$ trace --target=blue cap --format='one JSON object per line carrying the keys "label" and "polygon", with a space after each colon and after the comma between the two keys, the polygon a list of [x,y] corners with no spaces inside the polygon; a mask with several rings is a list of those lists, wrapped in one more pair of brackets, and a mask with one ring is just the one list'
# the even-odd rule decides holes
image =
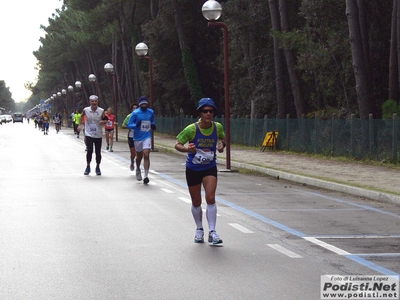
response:
{"label": "blue cap", "polygon": [[211,98],[203,98],[199,101],[197,109],[198,112],[202,107],[206,106],[210,106],[214,108],[216,112],[217,110],[217,108],[214,102]]}
{"label": "blue cap", "polygon": [[139,99],[139,106],[142,104],[148,104],[148,100],[147,97],[143,96],[142,95]]}

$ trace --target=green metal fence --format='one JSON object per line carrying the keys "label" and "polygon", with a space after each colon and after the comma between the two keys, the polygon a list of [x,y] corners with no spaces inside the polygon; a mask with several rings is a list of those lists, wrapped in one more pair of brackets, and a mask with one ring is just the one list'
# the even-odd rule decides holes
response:
{"label": "green metal fence", "polygon": [[[266,117],[262,119],[236,118],[230,118],[231,130],[231,143],[261,148],[266,132],[275,131],[279,133],[277,140],[277,148],[281,150],[336,156],[347,156],[359,159],[384,160],[398,163],[399,125],[396,114],[391,120],[372,119],[362,120],[352,117],[348,119],[338,119],[334,117],[330,120],[314,119],[289,119],[279,119]],[[175,136],[186,126],[196,121],[197,118],[183,116],[179,117],[156,117],[157,132],[163,133]],[[225,118],[215,118],[214,120],[221,123],[225,126]]]}

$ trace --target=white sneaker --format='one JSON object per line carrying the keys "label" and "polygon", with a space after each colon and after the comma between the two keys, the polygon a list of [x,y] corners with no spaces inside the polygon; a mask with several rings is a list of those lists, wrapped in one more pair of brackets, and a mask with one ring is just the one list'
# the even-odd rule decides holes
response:
{"label": "white sneaker", "polygon": [[141,181],[142,179],[141,173],[141,169],[139,168],[137,168],[136,173],[136,177],[138,181]]}
{"label": "white sneaker", "polygon": [[215,230],[213,230],[209,232],[209,236],[208,241],[209,242],[215,245],[216,244],[220,244],[224,242],[220,239],[220,238],[218,234],[217,234]]}
{"label": "white sneaker", "polygon": [[194,238],[194,242],[197,243],[204,243],[204,232],[203,228],[198,228],[196,231],[195,237]]}

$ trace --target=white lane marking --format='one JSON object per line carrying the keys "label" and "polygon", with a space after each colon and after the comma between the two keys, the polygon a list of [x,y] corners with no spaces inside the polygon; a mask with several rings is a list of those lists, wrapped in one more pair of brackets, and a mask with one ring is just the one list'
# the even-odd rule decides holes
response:
{"label": "white lane marking", "polygon": [[150,168],[149,172],[153,174],[160,174],[160,173],[154,170],[151,170]]}
{"label": "white lane marking", "polygon": [[244,233],[254,233],[254,232],[236,223],[228,223],[228,225],[229,225]]}
{"label": "white lane marking", "polygon": [[303,237],[303,239],[304,239],[319,246],[331,251],[339,255],[349,255],[350,253],[339,248],[324,242],[317,239],[313,237]]}
{"label": "white lane marking", "polygon": [[178,197],[179,199],[187,203],[191,204],[191,200],[185,197]]}
{"label": "white lane marking", "polygon": [[303,257],[283,247],[278,244],[266,244],[270,247],[275,250],[276,250],[281,253],[291,258],[301,258]]}
{"label": "white lane marking", "polygon": [[162,188],[160,189],[167,193],[176,193],[174,191],[164,188]]}

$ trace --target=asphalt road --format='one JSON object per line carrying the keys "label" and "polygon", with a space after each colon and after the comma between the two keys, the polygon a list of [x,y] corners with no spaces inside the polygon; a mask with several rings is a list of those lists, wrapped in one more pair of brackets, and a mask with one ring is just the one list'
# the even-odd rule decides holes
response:
{"label": "asphalt road", "polygon": [[352,275],[400,275],[400,206],[388,203],[381,203],[333,192],[315,189],[268,177],[236,173],[220,172],[217,193],[218,213],[217,230],[224,242],[220,247],[193,243],[195,227],[190,211],[190,202],[184,178],[184,159],[180,156],[165,152],[152,152],[150,182],[147,186],[135,180],[134,172],[129,171],[129,152],[126,143],[115,143],[113,153],[103,150],[102,176],[95,176],[93,164],[90,176],[83,176],[85,165],[85,149],[82,139],[77,139],[70,130],[62,130],[58,135],[52,127],[49,135],[44,135],[31,124],[14,123],[0,126],[0,299],[254,299],[320,299],[321,276],[329,274]]}

